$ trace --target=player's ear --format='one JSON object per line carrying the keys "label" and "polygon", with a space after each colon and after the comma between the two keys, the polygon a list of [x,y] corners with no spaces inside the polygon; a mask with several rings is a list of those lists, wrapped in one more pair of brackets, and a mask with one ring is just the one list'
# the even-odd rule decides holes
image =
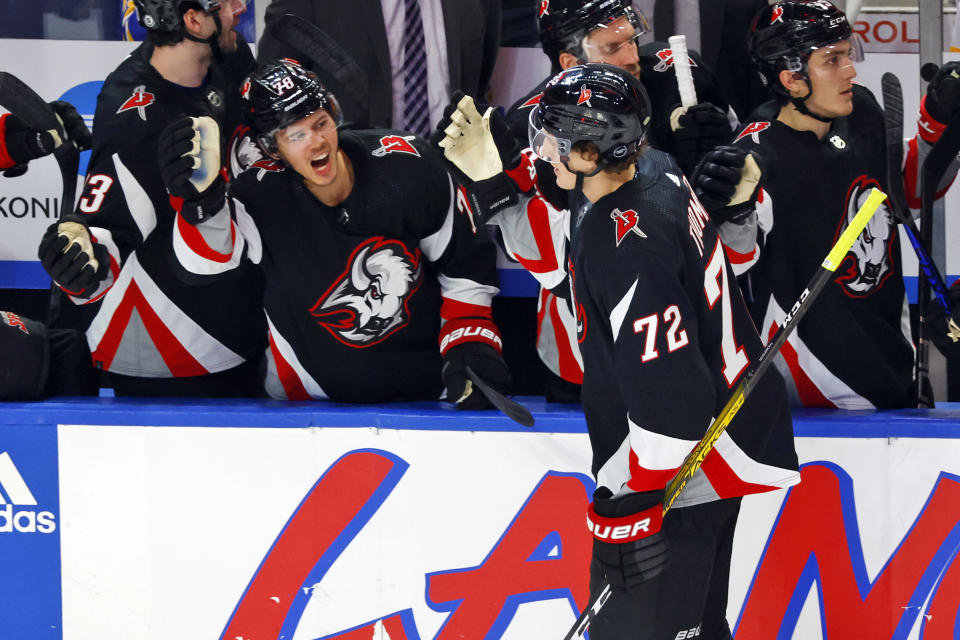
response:
{"label": "player's ear", "polygon": [[188,8],[184,14],[182,20],[184,27],[188,33],[198,37],[205,37],[203,33],[203,27],[204,23],[203,18],[206,14],[201,10],[193,8]]}
{"label": "player's ear", "polygon": [[807,92],[807,86],[801,74],[793,71],[785,70],[781,70],[778,77],[780,82],[792,96],[803,97]]}
{"label": "player's ear", "polygon": [[558,59],[561,69],[565,70],[577,65],[580,64],[579,60],[572,54],[568,52],[564,51],[559,54]]}

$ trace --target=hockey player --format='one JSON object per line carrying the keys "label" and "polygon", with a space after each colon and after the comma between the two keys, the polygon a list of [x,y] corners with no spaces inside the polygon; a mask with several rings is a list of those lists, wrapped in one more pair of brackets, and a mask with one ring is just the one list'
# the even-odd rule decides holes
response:
{"label": "hockey player", "polygon": [[578,332],[584,362],[583,405],[592,447],[597,488],[587,518],[594,542],[590,576],[592,592],[606,579],[615,589],[589,629],[592,640],[638,638],[670,640],[680,637],[731,638],[725,615],[732,541],[742,496],[789,486],[799,481],[790,416],[782,379],[773,369],[763,377],[702,465],[665,518],[661,518],[664,490],[762,348],[715,229],[676,163],[666,154],[642,144],[651,111],[642,85],[633,76],[611,65],[591,64],[570,68],[549,82],[531,118],[529,144],[538,157],[552,165],[559,188],[582,192],[584,205],[571,219],[571,267]]}
{"label": "hockey player", "polygon": [[[718,150],[715,166],[723,166],[723,158],[751,152],[763,159],[763,187],[754,197],[731,206],[709,191],[710,170],[701,171],[695,184],[709,210],[722,220],[721,231],[737,274],[748,273],[755,301],[751,309],[761,335],[767,338],[775,331],[827,249],[852,218],[871,187],[886,188],[884,116],[870,91],[853,82],[861,52],[844,14],[827,1],[786,0],[760,10],[752,25],[750,45],[755,66],[777,97],[776,103],[760,108],[765,115],[742,129],[732,150]],[[908,407],[915,402],[912,375],[914,357],[897,228],[885,205],[847,255],[845,264],[780,352],[777,363],[788,384],[793,403],[804,406],[861,409]],[[917,169],[953,111],[960,107],[960,79],[950,73],[959,67],[951,62],[934,78],[921,105],[919,132],[908,144],[904,174],[910,207],[919,207]]]}
{"label": "hockey player", "polygon": [[[95,395],[99,386],[97,372],[91,368],[90,355],[83,335],[72,329],[48,329],[44,324],[9,311],[0,311],[0,353],[4,354],[0,362],[0,400],[29,400],[56,395]],[[91,135],[82,118],[71,104],[60,100],[49,104],[63,123],[62,131],[38,131],[31,128],[14,114],[0,115],[0,168],[8,178],[23,175],[29,161],[48,155],[62,144],[74,144],[81,150],[90,148]]]}
{"label": "hockey player", "polygon": [[109,75],[100,94],[94,120],[94,146],[87,176],[75,213],[46,230],[38,255],[49,274],[74,304],[62,304],[63,324],[74,323],[84,328],[95,364],[107,372],[117,395],[237,396],[257,393],[257,362],[262,356],[266,331],[260,311],[261,285],[255,270],[244,266],[231,277],[204,288],[187,286],[174,276],[169,241],[176,214],[157,167],[157,138],[166,125],[182,114],[211,116],[228,132],[242,122],[236,93],[242,79],[255,65],[248,46],[233,29],[246,0],[135,0],[139,21],[148,31],[148,38]]}
{"label": "hockey player", "polygon": [[254,136],[271,159],[256,163],[232,183],[228,200],[209,178],[198,178],[192,167],[211,162],[194,141],[199,124],[187,119],[171,124],[161,138],[162,169],[169,192],[184,199],[173,235],[178,259],[193,278],[218,278],[245,264],[258,264],[266,280],[264,303],[270,334],[266,388],[271,397],[359,402],[438,399],[445,386],[448,400],[465,409],[485,408],[486,401],[467,379],[466,366],[497,389],[505,389],[510,376],[501,355],[502,342],[491,315],[490,301],[497,292],[494,247],[474,237],[467,217],[455,213],[453,184],[436,152],[414,136],[395,131],[339,129],[343,114],[334,96],[324,88],[315,75],[287,59],[262,64],[242,85],[242,103]]}
{"label": "hockey player", "polygon": [[[691,54],[692,74],[700,103],[686,110],[681,109],[673,58],[669,45],[657,41],[638,47],[638,39],[650,30],[645,17],[631,0],[552,0],[540,3],[538,11],[540,42],[552,65],[551,77],[560,71],[585,62],[611,63],[642,79],[653,104],[652,121],[647,133],[653,146],[674,155],[685,172],[691,171],[706,151],[731,140],[736,119],[715,80],[696,54]],[[569,284],[566,279],[566,240],[563,229],[557,226],[558,217],[536,200],[523,219],[499,217],[490,222],[500,228],[506,255],[520,262],[539,282],[537,351],[550,372],[562,380],[552,378],[547,390],[548,399],[577,400],[583,367],[576,341],[573,316],[569,304]],[[526,142],[528,119],[546,84],[548,77],[506,111],[506,122],[519,144],[513,143],[495,113],[492,128],[502,132],[497,138],[507,173],[521,191],[529,194],[533,188],[530,158],[519,153]],[[556,187],[552,170],[535,160],[537,189],[548,198],[551,209],[563,210],[568,207],[567,195]],[[492,193],[478,199],[503,203],[502,177],[486,185],[471,185],[472,190],[490,189]],[[445,120],[437,126],[440,132],[450,123]]]}

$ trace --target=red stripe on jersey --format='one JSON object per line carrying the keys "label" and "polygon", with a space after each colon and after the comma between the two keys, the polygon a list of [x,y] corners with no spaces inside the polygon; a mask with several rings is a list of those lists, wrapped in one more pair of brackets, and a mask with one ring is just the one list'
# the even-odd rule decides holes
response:
{"label": "red stripe on jersey", "polygon": [[492,320],[492,312],[491,307],[484,305],[478,305],[443,297],[440,313],[441,317],[445,320],[468,317],[482,317]]}
{"label": "red stripe on jersey", "polygon": [[757,246],[755,243],[752,250],[748,253],[741,253],[734,250],[725,244],[724,245],[724,250],[728,261],[732,264],[736,264],[736,265],[749,263],[755,258],[757,251]]}
{"label": "red stripe on jersey", "polygon": [[[197,227],[188,223],[179,213],[176,217],[177,230],[189,248],[196,254],[205,259],[222,264],[228,262],[232,256],[232,251],[229,253],[221,253],[215,250],[210,247]],[[231,223],[231,248],[235,243],[235,227]]]}
{"label": "red stripe on jersey", "polygon": [[907,203],[908,207],[912,209],[919,209],[922,203],[919,195],[920,181],[918,161],[919,152],[918,149],[918,140],[916,136],[908,141],[906,157],[903,170],[903,174]]}
{"label": "red stripe on jersey", "polygon": [[715,448],[708,453],[701,466],[715,492],[723,499],[767,492],[780,488],[771,486],[746,482],[739,478]]}
{"label": "red stripe on jersey", "polygon": [[548,273],[558,269],[558,264],[554,249],[553,239],[548,210],[546,205],[540,198],[535,198],[528,203],[526,212],[538,251],[540,255],[540,260],[532,260],[526,259],[515,253],[514,258],[529,271],[536,273]]}
{"label": "red stripe on jersey", "polygon": [[288,400],[309,400],[311,398],[295,371],[283,357],[276,345],[272,332],[268,332],[270,348],[276,367],[278,375]]}
{"label": "red stripe on jersey", "polygon": [[131,282],[124,294],[123,298],[112,316],[109,324],[93,356],[93,361],[103,363],[103,368],[108,369],[114,358],[134,308],[136,310],[151,340],[165,364],[174,377],[189,377],[209,374],[208,370],[199,363],[173,334],[151,306],[135,283]]}
{"label": "red stripe on jersey", "polygon": [[[784,342],[780,349],[780,354],[784,359],[789,369],[803,407],[817,407],[836,408],[836,405],[826,398],[801,367],[798,354],[792,345],[788,342]],[[769,329],[767,342],[771,340],[778,327],[775,322]]]}
{"label": "red stripe on jersey", "polygon": [[640,466],[636,454],[631,448],[628,461],[630,476],[627,485],[632,491],[641,492],[659,490],[663,489],[677,473],[680,467],[679,465],[673,468],[660,470],[650,470]]}
{"label": "red stripe on jersey", "polygon": [[0,169],[7,169],[16,165],[16,163],[8,153],[5,142],[6,140],[6,121],[10,114],[6,114],[0,117]]}
{"label": "red stripe on jersey", "polygon": [[[561,299],[555,296],[551,299],[550,310],[550,315],[554,330],[554,334],[559,361],[560,377],[569,382],[582,385],[583,377],[583,372],[570,346],[571,340],[567,334],[566,327],[560,316],[558,305],[564,303]],[[572,338],[576,341],[576,335]]]}

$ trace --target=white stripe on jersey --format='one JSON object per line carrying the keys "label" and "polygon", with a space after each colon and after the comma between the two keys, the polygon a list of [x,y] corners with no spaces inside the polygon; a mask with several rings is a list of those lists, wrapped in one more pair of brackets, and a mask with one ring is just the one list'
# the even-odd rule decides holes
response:
{"label": "white stripe on jersey", "polygon": [[434,262],[438,260],[449,245],[451,239],[454,224],[455,208],[454,186],[451,178],[448,175],[449,203],[448,208],[442,226],[433,234],[420,240],[420,248],[426,258],[430,262]]}
{"label": "white stripe on jersey", "polygon": [[[244,236],[233,224],[228,207],[224,207],[222,211],[196,227],[211,250],[224,254],[232,247],[230,258],[224,262],[212,260],[201,255],[181,235],[180,224],[188,224],[179,213],[176,216],[173,227],[173,249],[178,261],[187,271],[199,275],[214,275],[229,271],[237,267],[240,263],[245,245]],[[215,248],[210,245],[220,245]]]}
{"label": "white stripe on jersey", "polygon": [[281,356],[294,371],[307,393],[314,399],[324,400],[329,398],[321,387],[304,368],[298,359],[294,350],[286,339],[277,330],[269,315],[265,312],[269,331],[275,345]]}
{"label": "white stripe on jersey", "polygon": [[157,224],[157,215],[152,201],[149,196],[133,174],[124,164],[116,152],[112,157],[117,176],[121,186],[128,209],[141,234],[142,239],[146,240]]}
{"label": "white stripe on jersey", "polygon": [[613,308],[610,314],[609,319],[613,336],[613,343],[617,341],[621,327],[634,295],[639,280],[635,278],[635,281],[620,300]]}
{"label": "white stripe on jersey", "polygon": [[247,256],[249,260],[255,264],[259,264],[262,258],[262,240],[255,223],[247,211],[244,204],[240,200],[233,199],[234,212],[236,217],[236,224],[241,234],[245,237],[247,244]]}
{"label": "white stripe on jersey", "polygon": [[449,277],[439,272],[437,277],[441,290],[442,297],[460,302],[488,307],[491,305],[492,298],[499,293],[499,289],[491,285],[483,285],[470,279]]}
{"label": "white stripe on jersey", "polygon": [[658,471],[678,468],[693,448],[698,444],[698,440],[685,440],[656,433],[643,428],[628,418],[630,446],[637,457],[639,466],[650,471]]}

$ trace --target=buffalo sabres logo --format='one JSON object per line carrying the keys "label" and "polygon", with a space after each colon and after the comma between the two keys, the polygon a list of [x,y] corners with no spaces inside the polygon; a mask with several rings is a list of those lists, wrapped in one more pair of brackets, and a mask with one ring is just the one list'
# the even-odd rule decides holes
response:
{"label": "buffalo sabres logo", "polygon": [[[864,230],[852,246],[843,263],[849,265],[844,273],[838,267],[836,280],[843,288],[844,292],[850,297],[865,297],[880,289],[887,278],[893,273],[891,265],[892,237],[893,228],[889,209],[884,202],[868,223]],[[849,224],[868,197],[871,188],[880,187],[876,180],[863,175],[855,180],[848,191],[845,210],[846,214],[837,233],[837,238]]]}
{"label": "buffalo sabres logo", "polygon": [[372,155],[376,157],[382,157],[391,153],[404,153],[414,155],[420,157],[418,150],[410,143],[416,137],[412,135],[405,136],[391,135],[380,137],[379,142],[381,146],[373,151]]}
{"label": "buffalo sabres logo", "polygon": [[362,348],[375,345],[409,323],[409,301],[421,283],[421,255],[417,249],[412,255],[401,242],[377,236],[359,245],[350,256],[346,270],[309,311],[316,321],[342,343],[355,348]]}
{"label": "buffalo sabres logo", "polygon": [[265,154],[256,142],[250,127],[246,126],[241,126],[236,129],[231,140],[228,154],[230,175],[237,176],[246,169],[266,159]]}
{"label": "buffalo sabres logo", "polygon": [[577,105],[583,104],[585,103],[588,107],[592,107],[590,100],[592,96],[592,91],[588,88],[582,85],[578,98]]}
{"label": "buffalo sabres logo", "polygon": [[[657,64],[652,68],[657,72],[666,72],[669,68],[673,66],[674,59],[672,50],[668,48],[657,51],[655,55],[658,59]],[[699,66],[692,58],[688,56],[689,65],[693,67]]]}
{"label": "buffalo sabres logo", "polygon": [[538,18],[542,18],[545,15],[549,15],[548,7],[549,9],[549,0],[541,0],[538,11]]}
{"label": "buffalo sabres logo", "polygon": [[778,5],[774,6],[771,16],[770,23],[771,25],[778,22],[783,24],[783,13],[784,11],[782,5]]}
{"label": "buffalo sabres logo", "polygon": [[146,112],[146,107],[154,103],[155,99],[155,95],[146,91],[144,85],[140,85],[135,89],[133,93],[120,107],[116,113],[119,114],[129,110],[136,109],[140,117],[143,121],[147,121]]}
{"label": "buffalo sabres logo", "polygon": [[748,136],[750,136],[755,144],[759,144],[759,133],[767,129],[771,126],[771,122],[753,122],[743,129],[733,142],[736,142]]}
{"label": "buffalo sabres logo", "polygon": [[617,207],[611,212],[610,216],[616,223],[616,244],[618,247],[628,232],[632,232],[642,238],[647,238],[647,236],[638,226],[638,214],[632,209],[622,212]]}

